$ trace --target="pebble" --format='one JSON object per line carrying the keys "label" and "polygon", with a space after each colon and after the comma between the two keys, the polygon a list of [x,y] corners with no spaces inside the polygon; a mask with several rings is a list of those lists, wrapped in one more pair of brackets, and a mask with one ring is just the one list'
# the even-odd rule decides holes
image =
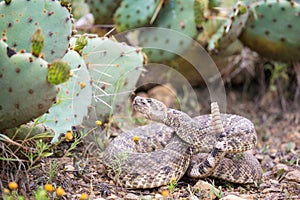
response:
{"label": "pebble", "polygon": [[193,195],[192,194],[189,198],[189,200],[199,200],[199,198],[197,196]]}
{"label": "pebble", "polygon": [[276,149],[269,149],[269,153],[270,157],[274,159],[276,157],[278,150]]}
{"label": "pebble", "polygon": [[275,185],[279,185],[279,181],[277,180],[271,179],[269,180],[271,184]]}
{"label": "pebble", "polygon": [[121,200],[121,198],[113,194],[107,197],[106,196],[106,200]]}
{"label": "pebble", "polygon": [[65,170],[68,171],[75,171],[75,169],[73,165],[65,165]]}
{"label": "pebble", "polygon": [[143,199],[141,200],[153,200],[153,196],[149,195],[142,195],[144,196],[140,196],[139,199],[139,200]]}
{"label": "pebble", "polygon": [[155,199],[163,199],[165,197],[160,194],[155,194]]}
{"label": "pebble", "polygon": [[260,190],[261,189],[264,189],[269,187],[269,185],[265,183],[263,183],[259,185]]}
{"label": "pebble", "polygon": [[283,170],[285,172],[289,170],[287,169],[289,169],[287,165],[283,164],[279,163],[281,164],[277,164],[273,169],[273,173],[278,174],[278,172],[282,171]]}
{"label": "pebble", "polygon": [[262,167],[265,168],[270,168],[274,167],[273,159],[271,159],[269,155],[265,155],[262,161],[261,162]]}
{"label": "pebble", "polygon": [[219,200],[248,200],[248,197],[247,199],[245,198],[244,198],[234,195],[228,195],[224,197]]}
{"label": "pebble", "polygon": [[[205,199],[208,198],[215,199],[217,198],[215,194],[217,193],[218,195],[220,192],[221,191],[216,188],[211,184],[202,180],[199,180],[193,187],[193,189],[198,190],[200,189],[202,194],[204,194],[201,196]],[[215,191],[211,193],[212,188],[213,190],[214,188],[214,190]],[[211,194],[211,198],[210,196],[210,192]]]}
{"label": "pebble", "polygon": [[141,198],[137,195],[132,193],[128,193],[127,195],[126,193],[125,199],[128,200],[138,200]]}
{"label": "pebble", "polygon": [[285,177],[287,180],[293,181],[300,182],[300,171],[298,170],[293,170],[295,171],[288,172]]}

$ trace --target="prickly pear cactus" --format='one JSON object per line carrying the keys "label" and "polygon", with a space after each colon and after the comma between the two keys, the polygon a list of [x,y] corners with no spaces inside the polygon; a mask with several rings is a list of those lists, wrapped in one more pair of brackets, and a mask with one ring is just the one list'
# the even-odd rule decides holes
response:
{"label": "prickly pear cactus", "polygon": [[276,0],[268,0],[266,1],[261,1],[252,4],[250,8],[251,12],[246,24],[245,30],[241,33],[240,39],[244,44],[248,46],[253,50],[264,56],[275,60],[288,61],[300,60],[300,4],[294,1]]}
{"label": "prickly pear cactus", "polygon": [[89,7],[85,2],[84,0],[72,0],[72,6],[71,4],[72,10],[72,14],[75,19],[78,19],[86,15],[90,12],[90,8]]}
{"label": "prickly pear cactus", "polygon": [[210,51],[214,50],[218,50],[221,52],[226,50],[229,45],[235,42],[238,38],[245,25],[249,15],[249,11],[246,4],[240,1],[238,1],[234,6],[232,12],[224,23],[219,29],[211,38],[208,42],[208,50]]}
{"label": "prickly pear cactus", "polygon": [[[93,100],[93,104],[97,118],[102,120],[111,114],[119,108],[122,108],[127,101],[129,96],[135,89],[136,83],[142,71],[143,67],[144,58],[140,48],[131,47],[124,43],[121,43],[111,39],[95,37],[89,36],[86,47],[82,49],[82,56],[87,65],[92,78],[93,91],[94,95]],[[76,40],[79,38],[72,38],[71,41],[72,46],[75,46]]]}
{"label": "prickly pear cactus", "polygon": [[116,0],[110,1],[112,0],[85,0],[85,2],[89,5],[91,13],[94,15],[95,23],[98,24],[109,24],[113,23],[113,15],[116,9],[117,9],[121,2],[121,0]]}
{"label": "prickly pear cactus", "polygon": [[8,47],[6,43],[0,40],[0,91],[1,89],[0,96],[1,101],[0,104],[0,130],[2,130],[20,125],[29,121],[34,118],[39,116],[48,111],[55,99],[57,90],[55,86],[50,84],[47,80],[48,72],[48,63],[42,59],[35,57],[29,53],[16,53]]}
{"label": "prickly pear cactus", "polygon": [[72,32],[72,19],[70,13],[66,7],[61,6],[60,2],[53,0],[37,0],[33,1],[23,0],[12,0],[10,4],[6,5],[4,1],[0,3],[0,33],[2,37],[6,38],[7,44],[12,48],[19,50],[24,49],[29,52],[31,51],[31,39],[34,32],[35,32],[39,27],[44,37],[44,47],[43,52],[45,55],[45,60],[49,62],[62,57],[65,53],[68,47],[69,42],[68,42]]}
{"label": "prickly pear cactus", "polygon": [[211,10],[211,8],[219,7],[221,5],[222,1],[220,0],[208,0],[208,6]]}
{"label": "prickly pear cactus", "polygon": [[57,142],[60,134],[72,130],[72,126],[77,126],[81,124],[83,120],[83,118],[87,115],[89,106],[91,105],[92,97],[92,92],[91,79],[88,71],[86,65],[83,60],[77,52],[73,50],[69,50],[62,59],[63,61],[68,63],[71,69],[72,75],[68,82],[63,83],[57,86],[60,92],[57,95],[56,103],[50,108],[48,113],[44,114],[41,118],[37,119],[38,122],[42,122],[44,126],[45,125],[50,128],[55,132],[55,136],[53,137],[52,142]]}
{"label": "prickly pear cactus", "polygon": [[119,32],[129,30],[131,29],[150,25],[150,21],[152,18],[160,2],[160,0],[146,0],[148,1],[140,0],[123,0],[114,15],[114,19],[117,31]]}
{"label": "prickly pear cactus", "polygon": [[[183,34],[192,38],[194,38],[198,35],[197,27],[200,24],[196,24],[195,15],[194,5],[194,0],[188,0],[184,1],[180,0],[170,0],[166,3],[165,3],[153,25],[153,26],[161,28],[165,28],[179,32]],[[172,38],[172,34],[166,35],[160,35],[156,33],[155,29],[149,30],[145,29],[147,30],[139,33],[139,46],[146,47],[154,45],[155,47],[157,43],[157,45],[163,47],[160,49],[144,49],[144,50],[148,57],[150,62],[159,62],[172,59],[175,55],[164,50],[165,49],[169,50],[172,49],[181,50],[183,52],[189,49],[192,43],[186,43],[186,41],[179,41],[175,38]],[[202,10],[198,11],[196,16],[204,16],[199,13]]]}

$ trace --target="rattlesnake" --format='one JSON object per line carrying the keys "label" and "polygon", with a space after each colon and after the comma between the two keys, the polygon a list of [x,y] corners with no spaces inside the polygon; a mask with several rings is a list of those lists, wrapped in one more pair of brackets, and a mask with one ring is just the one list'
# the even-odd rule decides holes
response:
{"label": "rattlesnake", "polygon": [[211,114],[191,118],[186,114],[180,111],[168,108],[161,102],[157,100],[149,98],[143,98],[137,96],[133,102],[134,109],[142,113],[148,118],[159,123],[154,123],[144,126],[139,127],[121,134],[110,143],[104,153],[103,161],[107,168],[107,174],[111,178],[119,185],[128,188],[151,188],[169,184],[171,180],[178,180],[186,173],[190,176],[196,178],[202,178],[210,176],[236,183],[252,183],[259,180],[262,174],[262,170],[258,161],[252,154],[245,152],[253,147],[256,143],[257,138],[253,123],[241,116],[228,114],[220,114],[216,103],[212,103],[212,109]]}

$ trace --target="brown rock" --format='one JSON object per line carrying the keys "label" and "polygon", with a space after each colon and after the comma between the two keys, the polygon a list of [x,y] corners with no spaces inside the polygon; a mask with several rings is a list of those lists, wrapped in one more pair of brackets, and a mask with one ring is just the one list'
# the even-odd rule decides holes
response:
{"label": "brown rock", "polygon": [[126,193],[125,199],[128,200],[138,200],[141,198],[137,195],[132,193],[128,193],[127,195]]}
{"label": "brown rock", "polygon": [[248,200],[248,197],[247,199],[245,198],[244,198],[234,195],[228,195],[224,197],[219,200]]}
{"label": "brown rock", "polygon": [[300,171],[299,170],[295,170],[293,171],[292,171],[288,173],[287,174],[285,177],[287,179],[291,181],[293,181],[300,182]]}
{"label": "brown rock", "polygon": [[277,164],[273,169],[273,173],[277,174],[278,172],[283,171],[285,172],[289,170],[287,169],[289,169],[287,165],[283,164],[279,163],[281,164]]}
{"label": "brown rock", "polygon": [[205,199],[216,199],[217,197],[217,195],[221,195],[221,191],[211,184],[202,180],[199,180],[193,187],[193,189],[197,191],[201,191],[202,195],[202,198]]}

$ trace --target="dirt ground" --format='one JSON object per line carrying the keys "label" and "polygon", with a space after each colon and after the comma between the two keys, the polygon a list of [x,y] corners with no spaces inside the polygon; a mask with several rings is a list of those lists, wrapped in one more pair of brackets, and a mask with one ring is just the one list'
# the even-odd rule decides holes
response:
{"label": "dirt ground", "polygon": [[[227,90],[227,112],[241,115],[247,117],[255,124],[258,137],[258,144],[252,152],[259,161],[263,169],[263,177],[260,183],[249,185],[241,185],[233,184],[208,178],[204,180],[191,180],[185,176],[179,181],[177,186],[171,188],[167,187],[143,190],[130,190],[119,187],[111,180],[106,176],[104,166],[101,160],[102,153],[99,148],[89,151],[91,145],[86,144],[78,146],[72,153],[70,157],[61,157],[47,158],[42,160],[38,163],[36,168],[27,173],[20,165],[18,172],[8,172],[5,162],[1,162],[2,174],[1,172],[2,188],[7,184],[7,180],[18,177],[19,189],[19,193],[31,196],[33,192],[36,188],[49,182],[49,173],[54,167],[56,162],[57,169],[51,177],[51,181],[57,185],[61,186],[65,189],[66,195],[61,199],[79,199],[80,193],[88,193],[91,199],[233,199],[300,199],[300,168],[299,164],[300,150],[300,114],[299,110],[295,109],[283,112],[281,108],[274,106],[267,106],[263,108],[256,102],[250,99],[246,100],[241,98],[241,94],[239,91]],[[199,102],[204,112],[209,112],[209,102],[205,97],[207,91],[199,89],[198,93],[200,97]],[[71,146],[68,143],[64,145]]]}

